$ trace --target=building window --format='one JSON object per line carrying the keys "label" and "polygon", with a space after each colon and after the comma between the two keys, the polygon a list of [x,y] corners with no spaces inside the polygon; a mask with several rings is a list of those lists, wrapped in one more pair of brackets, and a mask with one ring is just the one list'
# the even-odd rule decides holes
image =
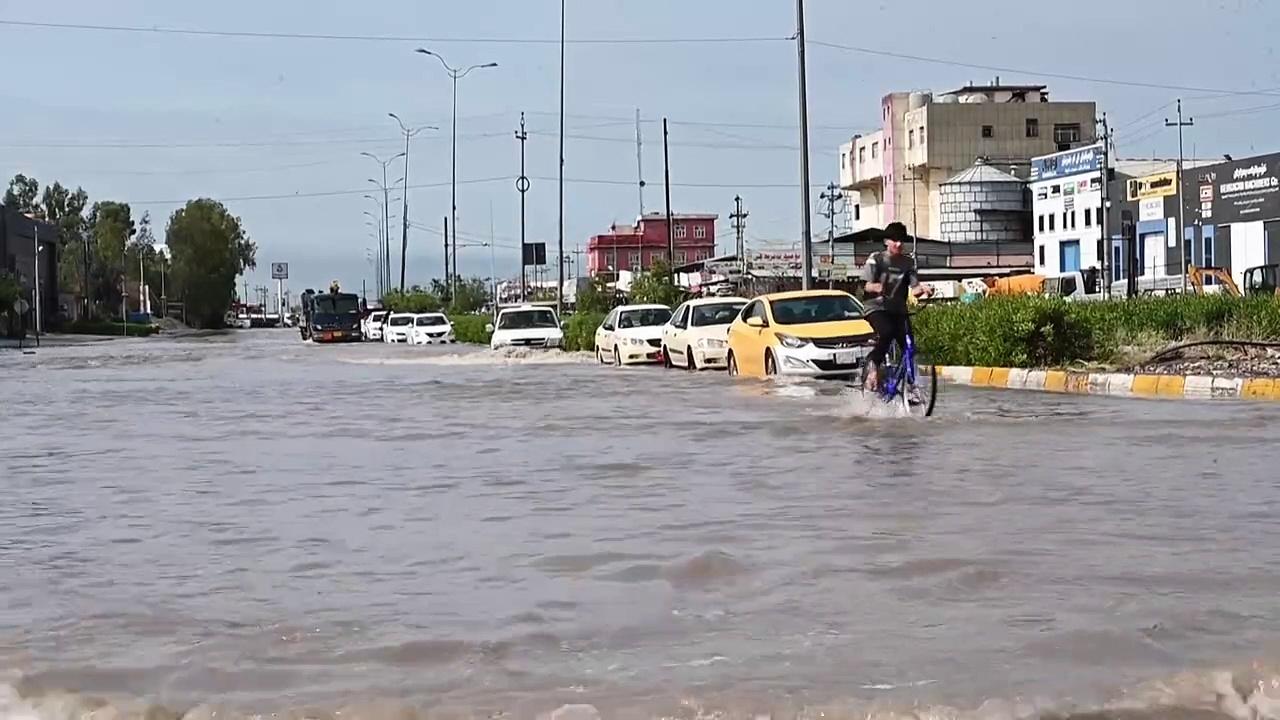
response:
{"label": "building window", "polygon": [[1062,149],[1070,149],[1070,145],[1081,142],[1081,127],[1079,123],[1060,123],[1054,125],[1054,142]]}
{"label": "building window", "polygon": [[866,146],[858,147],[858,160],[859,164],[865,163],[866,157]]}
{"label": "building window", "polygon": [[1084,208],[1084,226],[1087,228],[1091,226],[1092,222],[1092,208]]}
{"label": "building window", "polygon": [[920,143],[922,146],[926,143],[925,136],[926,138],[925,130],[925,126],[921,125],[919,128],[919,137]]}
{"label": "building window", "polygon": [[1049,225],[1048,226],[1048,230],[1051,232],[1055,230],[1055,222],[1056,214],[1050,213],[1048,216]]}
{"label": "building window", "polygon": [[1064,231],[1069,229],[1068,218],[1068,214],[1065,210],[1062,214],[1063,221],[1062,223]]}
{"label": "building window", "polygon": [[1045,216],[1041,214],[1038,218],[1038,229],[1041,233],[1045,232]]}
{"label": "building window", "polygon": [[679,239],[684,239],[686,236],[686,227],[682,224],[676,224],[674,231],[674,238]]}
{"label": "building window", "polygon": [[841,155],[841,170],[845,169],[847,166],[847,154],[843,153]]}
{"label": "building window", "polygon": [[908,149],[914,148],[915,144],[915,129],[910,129],[908,136]]}
{"label": "building window", "polygon": [[641,253],[637,251],[638,252],[631,252],[629,257],[631,271],[637,271],[641,269]]}
{"label": "building window", "polygon": [[663,262],[666,260],[665,251],[659,250],[660,251],[651,252],[649,258],[650,258],[649,263],[651,267],[654,262]]}
{"label": "building window", "polygon": [[852,209],[853,219],[855,222],[860,220],[860,204],[854,204]]}
{"label": "building window", "polygon": [[676,265],[681,266],[687,263],[687,257],[686,252],[682,250],[677,250],[675,254]]}
{"label": "building window", "polygon": [[[1042,268],[1045,264],[1045,245],[1040,245],[1038,249],[1039,250],[1039,254],[1038,261],[1039,259],[1039,264]],[[1043,222],[1043,215],[1041,219]]]}
{"label": "building window", "polygon": [[1037,118],[1027,118],[1025,122],[1025,132],[1027,138],[1038,138],[1040,134],[1038,120]]}
{"label": "building window", "polygon": [[706,236],[706,230],[705,226],[699,225],[694,227],[694,239],[704,239]]}
{"label": "building window", "polygon": [[605,256],[606,264],[607,268],[612,270],[617,268],[616,255],[614,250],[608,250]]}
{"label": "building window", "polygon": [[873,142],[871,146],[871,156],[873,160],[878,158],[879,151],[879,142]]}
{"label": "building window", "polygon": [[981,137],[987,139],[994,138],[994,127],[990,125],[983,125],[981,132]]}
{"label": "building window", "polygon": [[1070,226],[1072,230],[1076,229],[1076,211],[1072,210],[1070,213]]}

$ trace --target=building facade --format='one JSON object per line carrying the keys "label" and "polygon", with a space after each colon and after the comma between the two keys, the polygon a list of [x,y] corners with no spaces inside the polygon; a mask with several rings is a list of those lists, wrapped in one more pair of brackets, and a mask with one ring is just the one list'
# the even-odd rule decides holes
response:
{"label": "building facade", "polygon": [[968,86],[934,97],[930,92],[895,92],[883,97],[880,112],[881,129],[855,137],[839,149],[841,186],[850,199],[852,232],[897,221],[917,230],[915,234],[936,238],[941,236],[942,184],[982,158],[991,166],[1025,180],[1029,176],[1030,158],[1093,143],[1096,108],[1093,102],[1051,102],[1046,87],[1001,85],[998,80],[990,86]]}
{"label": "building facade", "polygon": [[[1263,265],[1280,263],[1280,152],[1194,168],[1183,172],[1183,196],[1186,225],[1182,235],[1191,265],[1229,267],[1237,284],[1243,284],[1246,269]],[[1176,272],[1176,257],[1172,265]]]}
{"label": "building facade", "polygon": [[[612,226],[609,232],[593,236],[588,240],[587,269],[590,275],[616,277],[618,272],[623,270],[635,272],[649,270],[656,261],[667,261],[668,241],[666,214],[661,213],[649,213],[637,219],[635,225],[627,227]],[[674,257],[669,260],[675,266],[705,260],[715,255],[715,226],[718,216],[714,214],[672,214]]]}
{"label": "building facade", "polygon": [[[1100,269],[1107,260],[1103,240],[1103,183],[1102,172],[1104,155],[1102,145],[1096,144],[1084,148],[1033,158],[1031,168],[1032,214],[1035,237],[1035,268],[1038,273],[1053,274]],[[1109,260],[1113,268],[1123,267],[1123,248],[1117,244],[1119,254]]]}
{"label": "building facade", "polygon": [[43,329],[56,323],[59,307],[58,266],[59,245],[56,226],[33,219],[8,207],[0,206],[0,270],[8,273],[17,279],[24,297],[31,306],[25,321],[27,327],[35,327],[35,283],[39,281],[39,291],[41,322]]}

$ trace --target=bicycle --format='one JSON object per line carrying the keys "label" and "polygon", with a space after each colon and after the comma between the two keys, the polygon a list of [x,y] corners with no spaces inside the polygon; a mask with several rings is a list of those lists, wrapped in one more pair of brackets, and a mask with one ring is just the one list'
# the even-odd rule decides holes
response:
{"label": "bicycle", "polygon": [[919,384],[919,367],[916,361],[916,345],[910,322],[908,320],[905,336],[905,348],[899,348],[898,343],[894,342],[891,349],[891,355],[894,359],[886,358],[882,372],[881,387],[877,389],[877,394],[886,405],[900,401],[906,413],[911,414],[913,406],[923,408],[925,418],[931,416],[936,406],[938,379],[937,367],[933,365],[928,366],[929,385],[927,389]]}

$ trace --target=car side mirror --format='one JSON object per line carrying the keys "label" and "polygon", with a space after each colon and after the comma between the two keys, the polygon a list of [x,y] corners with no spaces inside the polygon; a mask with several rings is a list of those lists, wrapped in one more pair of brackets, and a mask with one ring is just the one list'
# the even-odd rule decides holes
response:
{"label": "car side mirror", "polygon": [[763,328],[765,324],[763,319],[757,316],[750,316],[745,321],[746,325],[753,328]]}
{"label": "car side mirror", "polygon": [[485,331],[489,333],[490,333],[494,332],[495,328],[493,324],[492,323],[488,323],[485,327]]}

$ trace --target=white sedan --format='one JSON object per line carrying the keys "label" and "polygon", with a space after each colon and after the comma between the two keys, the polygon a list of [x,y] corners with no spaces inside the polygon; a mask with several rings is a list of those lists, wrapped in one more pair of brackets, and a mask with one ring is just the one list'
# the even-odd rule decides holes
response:
{"label": "white sedan", "polygon": [[391,313],[383,329],[383,341],[387,343],[409,343],[411,339],[416,315],[412,313]]}
{"label": "white sedan", "polygon": [[492,350],[508,347],[553,348],[562,348],[564,344],[563,331],[555,312],[552,308],[529,305],[502,309],[498,315],[496,325],[488,325],[487,329],[492,332],[490,344]]}
{"label": "white sedan", "polygon": [[388,311],[375,311],[362,321],[362,328],[363,336],[366,340],[377,341],[382,341],[383,324],[388,314]]}
{"label": "white sedan", "polygon": [[410,339],[411,344],[418,345],[441,344],[456,343],[454,328],[446,316],[440,313],[423,313],[415,316]]}
{"label": "white sedan", "polygon": [[728,329],[739,313],[750,302],[746,298],[734,297],[710,297],[691,300],[678,307],[663,330],[663,360],[667,367],[684,367],[690,370],[726,367]]}
{"label": "white sedan", "polygon": [[600,363],[611,362],[616,365],[659,362],[663,327],[671,317],[671,309],[664,305],[646,304],[619,306],[609,313],[595,333],[595,353]]}

